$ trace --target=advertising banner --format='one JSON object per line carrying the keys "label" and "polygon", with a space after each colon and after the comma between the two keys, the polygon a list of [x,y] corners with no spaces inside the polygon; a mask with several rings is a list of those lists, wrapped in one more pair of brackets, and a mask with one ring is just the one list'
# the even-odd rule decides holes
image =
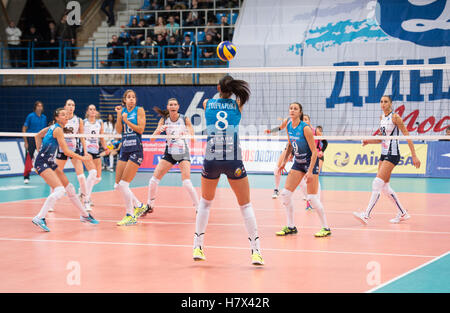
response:
{"label": "advertising banner", "polygon": [[430,142],[428,145],[428,158],[427,175],[431,177],[443,177],[450,178],[450,141],[438,141],[436,142]]}

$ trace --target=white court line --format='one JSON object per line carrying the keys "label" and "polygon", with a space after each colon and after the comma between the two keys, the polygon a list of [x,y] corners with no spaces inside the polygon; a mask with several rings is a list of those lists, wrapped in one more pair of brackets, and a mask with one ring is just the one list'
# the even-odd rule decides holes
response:
{"label": "white court line", "polygon": [[[372,228],[347,228],[331,227],[332,231],[336,230],[353,231],[368,231],[383,232],[406,233],[430,234],[443,235],[450,235],[450,232],[419,231],[411,230],[378,229]],[[139,223],[146,224],[174,225],[195,225],[195,222],[180,222],[158,221],[149,221],[139,220]],[[73,221],[80,222],[79,218],[70,218],[52,217],[47,214],[46,220],[65,221]],[[242,227],[245,225],[242,223],[235,224],[233,223],[208,223],[208,226],[223,226]],[[30,220],[34,217],[26,216],[28,217],[20,216],[0,216],[0,220],[3,219],[23,219]],[[258,224],[258,228],[277,228],[282,227],[279,225],[270,225]],[[298,227],[301,229],[317,229],[321,226],[305,226],[303,225]],[[108,222],[116,224],[118,220],[104,220],[96,219],[100,222]]]}
{"label": "white court line", "polygon": [[[114,245],[137,246],[160,247],[193,248],[192,244],[179,245],[171,244],[142,243],[120,242],[91,241],[86,241],[56,240],[34,239],[12,238],[4,238],[0,237],[0,241],[10,241],[33,242],[56,243],[90,244],[99,245]],[[404,257],[427,258],[435,258],[436,256],[421,255],[399,254],[386,253],[364,252],[333,251],[327,250],[314,250],[292,249],[266,248],[263,248],[262,251],[283,252],[315,253],[343,254],[348,255],[360,255],[383,256]],[[249,247],[221,246],[208,246],[207,249],[221,249],[244,250],[249,250]]]}
{"label": "white court line", "polygon": [[450,251],[449,251],[415,268],[390,280],[370,290],[366,291],[366,293],[371,293],[392,283],[426,266],[450,254]]}
{"label": "white court line", "polygon": [[[156,205],[155,208],[163,208],[186,209],[193,209],[193,206],[183,206],[175,205],[177,206],[160,205]],[[440,214],[420,214],[412,213],[409,211],[412,216],[440,217],[446,217],[450,218],[450,215]],[[124,207],[124,205],[118,204],[109,204],[101,203],[94,206],[101,207]],[[232,210],[239,211],[238,206],[230,208],[228,207],[217,208],[219,207],[212,207],[211,210]],[[325,210],[325,213],[338,214],[350,214],[352,213],[341,211],[329,210]],[[256,208],[252,208],[256,211],[268,211],[273,212],[278,209],[272,208],[267,209],[263,208]],[[390,213],[384,212],[376,212],[376,215],[385,215],[394,216],[396,211],[392,210],[394,211]],[[28,200],[30,201],[24,200],[28,203],[37,203],[41,204],[43,199],[37,200],[39,199]],[[62,205],[73,206],[71,203],[60,202],[56,205]],[[300,208],[295,208],[295,210],[303,210]],[[21,202],[20,200],[16,202]]]}

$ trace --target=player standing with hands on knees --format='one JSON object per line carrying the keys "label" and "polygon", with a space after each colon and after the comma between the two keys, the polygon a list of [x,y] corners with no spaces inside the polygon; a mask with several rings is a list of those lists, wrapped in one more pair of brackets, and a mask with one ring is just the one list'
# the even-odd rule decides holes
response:
{"label": "player standing with hands on knees", "polygon": [[[380,140],[374,139],[372,140],[363,140],[362,145],[381,143],[381,156],[378,165],[378,170],[377,175],[372,184],[372,194],[365,212],[353,212],[354,217],[364,224],[367,224],[371,213],[380,196],[381,192],[385,193],[398,210],[397,216],[390,220],[391,223],[398,223],[411,217],[401,204],[395,192],[391,187],[389,183],[392,171],[399,162],[400,158],[399,143],[399,139],[392,139]],[[399,130],[406,136],[410,135],[405,126],[401,117],[397,114],[393,112],[392,105],[392,97],[384,95],[379,102],[383,113],[380,117],[380,134],[383,136],[399,136]],[[411,153],[413,164],[418,169],[421,164],[416,154],[413,142],[411,140],[407,140]]]}

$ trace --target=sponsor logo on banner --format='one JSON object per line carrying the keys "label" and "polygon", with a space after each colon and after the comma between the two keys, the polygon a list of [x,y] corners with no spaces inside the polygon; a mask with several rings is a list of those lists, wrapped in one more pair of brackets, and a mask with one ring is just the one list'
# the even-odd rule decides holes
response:
{"label": "sponsor logo on banner", "polygon": [[436,142],[430,142],[429,145],[427,174],[431,177],[450,177],[450,141],[438,141]]}
{"label": "sponsor logo on banner", "polygon": [[[348,173],[350,174],[377,173],[379,160],[381,153],[381,145],[374,145],[360,146],[362,144],[330,143],[325,152],[324,162],[322,170],[323,173]],[[407,144],[400,144],[400,152],[401,156],[398,164],[393,171],[394,174],[425,174],[427,166],[427,144],[414,144],[416,153],[421,163],[421,167],[417,170],[413,164],[409,148]]]}
{"label": "sponsor logo on banner", "polygon": [[24,169],[24,165],[22,157],[19,148],[18,141],[13,140],[11,141],[0,141],[0,176],[2,175],[23,174]]}

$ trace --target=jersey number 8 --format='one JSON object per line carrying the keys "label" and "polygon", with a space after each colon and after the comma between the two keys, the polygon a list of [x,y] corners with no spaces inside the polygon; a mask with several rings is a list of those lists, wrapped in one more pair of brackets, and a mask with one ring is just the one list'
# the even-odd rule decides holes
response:
{"label": "jersey number 8", "polygon": [[[219,111],[216,115],[217,122],[216,120],[215,126],[218,130],[222,130],[222,131],[228,128],[228,122],[226,118],[228,117],[228,116],[227,112],[223,111]],[[222,128],[220,125],[221,122],[224,126]]]}

